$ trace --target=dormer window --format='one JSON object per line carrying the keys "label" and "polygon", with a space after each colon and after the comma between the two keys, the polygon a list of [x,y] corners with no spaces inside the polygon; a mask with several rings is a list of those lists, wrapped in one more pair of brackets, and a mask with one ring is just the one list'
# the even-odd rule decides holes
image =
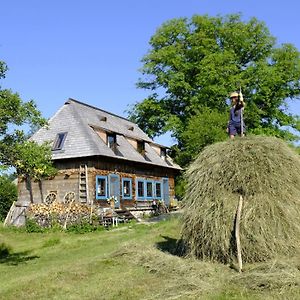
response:
{"label": "dormer window", "polygon": [[144,155],[145,153],[145,142],[143,141],[137,141],[137,150],[140,154]]}
{"label": "dormer window", "polygon": [[105,116],[100,115],[98,116],[100,121],[106,122],[107,121],[107,117]]}
{"label": "dormer window", "polygon": [[164,159],[166,158],[166,148],[160,148],[160,157]]}
{"label": "dormer window", "polygon": [[54,151],[55,150],[61,150],[63,147],[67,134],[67,132],[61,132],[63,133],[58,133],[56,136],[55,140],[53,144],[52,150]]}
{"label": "dormer window", "polygon": [[116,149],[117,142],[116,139],[116,134],[114,133],[108,133],[107,136],[107,143],[108,147],[114,150]]}

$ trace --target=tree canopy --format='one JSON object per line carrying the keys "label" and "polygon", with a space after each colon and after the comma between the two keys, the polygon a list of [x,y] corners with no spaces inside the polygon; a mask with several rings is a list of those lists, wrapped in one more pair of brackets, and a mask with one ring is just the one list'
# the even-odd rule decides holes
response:
{"label": "tree canopy", "polygon": [[[31,141],[28,141],[28,136],[24,129],[24,125],[28,125],[30,127],[39,127],[46,124],[46,120],[42,117],[33,100],[27,102],[23,102],[18,94],[8,89],[0,89],[0,168],[7,168],[11,167],[15,168],[18,174],[37,179],[54,174],[56,170],[52,167],[51,158],[51,151],[49,146],[45,145],[39,145]],[[7,66],[4,62],[0,61],[0,79],[5,77],[7,69]]]}
{"label": "tree canopy", "polygon": [[[237,90],[241,87],[246,102],[245,121],[248,133],[273,135],[288,140],[295,140],[300,129],[299,118],[288,111],[288,101],[293,101],[300,96],[300,58],[299,51],[291,44],[276,45],[276,41],[264,23],[252,17],[249,21],[243,21],[240,13],[231,15],[212,17],[205,15],[196,15],[189,19],[185,18],[172,19],[164,23],[150,39],[150,50],[142,59],[141,77],[136,85],[140,88],[149,90],[149,96],[129,109],[129,117],[152,137],[171,131],[172,135],[178,142],[175,148],[177,154],[181,153],[182,160],[177,162],[185,164],[189,162],[204,146],[218,140],[226,138],[225,130],[227,123],[223,117],[228,114],[229,108],[228,98],[230,92]],[[295,133],[291,133],[286,126],[293,128]],[[212,115],[214,121],[209,120]]]}

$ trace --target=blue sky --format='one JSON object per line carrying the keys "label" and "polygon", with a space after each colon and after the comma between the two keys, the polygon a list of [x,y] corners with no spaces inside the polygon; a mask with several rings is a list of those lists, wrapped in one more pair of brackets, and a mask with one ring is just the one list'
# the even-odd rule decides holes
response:
{"label": "blue sky", "polygon": [[[267,0],[155,0],[148,1],[138,0],[42,0],[1,0],[0,59],[8,64],[9,70],[5,79],[0,82],[1,88],[9,88],[19,93],[24,101],[35,100],[39,109],[46,118],[51,117],[69,97],[79,100],[125,117],[125,111],[129,105],[141,100],[148,94],[144,91],[137,89],[135,85],[140,75],[138,69],[142,66],[140,61],[149,49],[149,40],[161,24],[169,19],[181,17],[190,17],[195,14],[222,15],[241,12],[244,20],[254,17],[265,22],[272,35],[277,38],[278,43],[293,43],[300,51],[300,36],[298,32],[300,27],[300,0],[273,1]],[[290,106],[293,113],[300,115],[300,104]],[[167,145],[172,142],[165,136],[157,141]]]}

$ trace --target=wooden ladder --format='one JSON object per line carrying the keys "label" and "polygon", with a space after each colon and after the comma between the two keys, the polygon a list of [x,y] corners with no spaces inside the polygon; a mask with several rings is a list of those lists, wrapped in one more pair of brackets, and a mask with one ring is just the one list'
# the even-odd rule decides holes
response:
{"label": "wooden ladder", "polygon": [[79,170],[79,201],[83,203],[87,203],[88,201],[88,172],[87,165],[80,165]]}

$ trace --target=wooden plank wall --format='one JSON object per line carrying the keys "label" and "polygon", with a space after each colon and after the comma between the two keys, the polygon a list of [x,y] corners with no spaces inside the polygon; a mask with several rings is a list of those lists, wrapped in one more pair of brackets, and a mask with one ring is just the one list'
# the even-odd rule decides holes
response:
{"label": "wooden plank wall", "polygon": [[[42,203],[46,197],[48,193],[53,192],[57,194],[57,198],[59,201],[63,201],[64,197],[67,193],[71,191],[75,192],[76,196],[76,200],[78,200],[78,187],[79,173],[79,169],[69,170],[60,170],[59,172],[53,179],[43,180],[40,182],[32,182],[31,187],[32,185],[32,191],[34,203]],[[18,201],[30,201],[30,194],[28,186],[25,180],[19,178],[18,185]]]}
{"label": "wooden plank wall", "polygon": [[[106,201],[95,199],[96,175],[106,175],[114,173],[120,175],[120,192],[121,190],[122,178],[132,178],[133,200],[121,200],[121,205],[128,207],[134,207],[137,205],[145,205],[147,201],[139,201],[135,201],[135,184],[136,178],[142,178],[152,180],[160,180],[164,177],[169,177],[169,192],[171,198],[175,196],[174,176],[176,175],[176,171],[170,169],[154,166],[142,164],[137,164],[132,162],[114,161],[107,158],[98,158],[96,159],[82,159],[58,161],[55,164],[59,172],[54,178],[42,181],[41,183],[37,182],[32,182],[32,187],[34,203],[41,203],[49,192],[56,192],[59,201],[63,201],[65,194],[71,191],[75,193],[75,198],[78,202],[79,166],[85,163],[88,167],[88,180],[89,200],[104,207],[108,205]],[[25,180],[19,179],[18,188],[18,201],[30,201],[30,194],[26,184]],[[148,201],[149,205],[152,203]]]}

